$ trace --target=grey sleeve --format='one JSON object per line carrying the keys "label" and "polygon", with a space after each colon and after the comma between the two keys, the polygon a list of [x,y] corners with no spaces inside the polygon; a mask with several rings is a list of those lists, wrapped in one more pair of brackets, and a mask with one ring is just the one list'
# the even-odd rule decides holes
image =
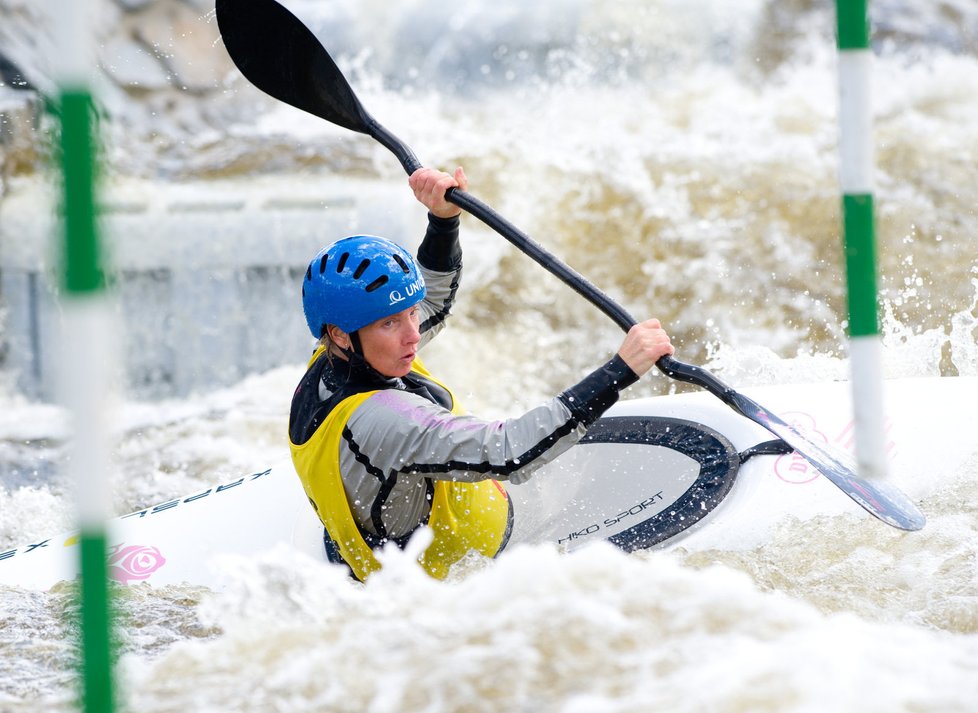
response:
{"label": "grey sleeve", "polygon": [[493,422],[467,415],[457,415],[416,394],[395,390],[383,390],[372,395],[353,413],[341,437],[340,464],[346,494],[358,524],[368,531],[398,536],[411,532],[423,520],[431,507],[425,493],[431,480],[477,481],[492,478],[519,484],[529,479],[537,469],[559,456],[582,438],[590,424],[617,399],[619,391],[637,378],[617,356],[567,391],[518,417]]}
{"label": "grey sleeve", "polygon": [[381,473],[417,474],[428,478],[471,481],[493,478],[518,484],[530,478],[535,471],[558,456],[580,440],[590,424],[617,400],[619,391],[637,379],[620,358],[615,357],[571,389],[520,416],[504,420],[489,421],[468,415],[457,415],[419,396],[395,390],[385,390],[371,396],[350,418],[348,446],[356,448]]}
{"label": "grey sleeve", "polygon": [[554,399],[516,418],[490,422],[470,415],[457,415],[421,397],[403,392],[387,390],[375,394],[356,411],[349,424],[352,439],[380,472],[418,475],[429,478],[472,482],[491,478],[519,483],[529,478],[535,470],[567,449],[583,436],[584,430],[560,399]]}

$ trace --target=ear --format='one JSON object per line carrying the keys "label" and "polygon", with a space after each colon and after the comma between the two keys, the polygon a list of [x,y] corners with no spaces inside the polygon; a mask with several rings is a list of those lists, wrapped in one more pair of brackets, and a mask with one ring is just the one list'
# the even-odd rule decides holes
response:
{"label": "ear", "polygon": [[327,325],[327,333],[334,344],[343,349],[350,349],[352,344],[350,336],[336,325]]}

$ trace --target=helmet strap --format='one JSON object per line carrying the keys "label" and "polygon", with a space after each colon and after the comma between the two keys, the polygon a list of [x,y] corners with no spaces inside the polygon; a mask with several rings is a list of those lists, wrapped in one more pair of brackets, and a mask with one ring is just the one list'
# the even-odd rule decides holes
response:
{"label": "helmet strap", "polygon": [[354,331],[349,333],[350,347],[338,347],[349,362],[371,369],[372,369],[365,358],[361,341],[358,332]]}
{"label": "helmet strap", "polygon": [[335,341],[331,342],[335,348],[339,350],[346,358],[350,364],[356,368],[363,369],[371,373],[384,380],[389,380],[389,378],[381,374],[374,369],[365,358],[361,339],[358,331],[346,333],[350,340],[350,347],[341,347]]}
{"label": "helmet strap", "polygon": [[354,368],[366,370],[369,373],[384,381],[390,381],[391,377],[387,377],[379,372],[366,360],[358,331],[347,333],[350,338],[351,346],[341,350]]}
{"label": "helmet strap", "polygon": [[324,335],[328,340],[330,347],[337,350],[341,353],[348,359],[355,357],[362,359],[363,351],[362,344],[357,330],[346,334],[350,341],[350,346],[346,347],[341,346],[329,333],[329,325],[325,325],[323,331]]}
{"label": "helmet strap", "polygon": [[364,353],[358,330],[350,333],[349,334],[351,345],[351,351],[356,354],[362,357]]}

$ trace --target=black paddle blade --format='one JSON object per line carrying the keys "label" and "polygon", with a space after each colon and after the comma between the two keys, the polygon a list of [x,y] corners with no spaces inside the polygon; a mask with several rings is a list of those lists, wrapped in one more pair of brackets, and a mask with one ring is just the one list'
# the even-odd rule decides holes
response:
{"label": "black paddle blade", "polygon": [[337,125],[372,137],[395,154],[409,176],[422,165],[408,146],[370,116],[327,51],[311,31],[291,12],[274,0],[216,0],[216,14],[220,33],[232,61],[251,83],[274,98]]}
{"label": "black paddle blade", "polygon": [[823,442],[816,436],[808,436],[776,415],[771,413],[746,396],[736,393],[732,395],[732,406],[746,417],[763,426],[791,446],[823,475],[867,511],[893,527],[908,531],[922,530],[927,519],[908,497],[897,488],[884,481],[864,479],[856,476],[856,465],[848,455]]}
{"label": "black paddle blade", "polygon": [[320,42],[305,25],[288,10],[273,0],[216,0],[216,15],[220,33],[232,61],[251,83],[274,98],[345,128],[370,135],[370,116],[363,108],[344,77]]}

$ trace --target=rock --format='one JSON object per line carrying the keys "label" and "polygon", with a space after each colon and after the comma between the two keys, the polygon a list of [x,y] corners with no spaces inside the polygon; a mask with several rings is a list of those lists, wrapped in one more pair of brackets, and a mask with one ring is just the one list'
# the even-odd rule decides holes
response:
{"label": "rock", "polygon": [[105,44],[100,53],[102,67],[107,74],[116,84],[125,89],[141,88],[147,90],[155,90],[170,87],[171,75],[161,61],[147,48],[136,43],[130,38],[115,36]]}
{"label": "rock", "polygon": [[138,15],[131,15],[125,18],[133,37],[137,38],[148,51],[152,52],[169,74],[169,83],[176,89],[197,94],[204,93],[218,89],[222,80],[233,67],[223,48],[216,21],[212,13],[202,13],[195,8],[178,0],[158,0]]}
{"label": "rock", "polygon": [[115,0],[116,4],[123,10],[127,12],[136,12],[144,8],[155,1],[153,0]]}

